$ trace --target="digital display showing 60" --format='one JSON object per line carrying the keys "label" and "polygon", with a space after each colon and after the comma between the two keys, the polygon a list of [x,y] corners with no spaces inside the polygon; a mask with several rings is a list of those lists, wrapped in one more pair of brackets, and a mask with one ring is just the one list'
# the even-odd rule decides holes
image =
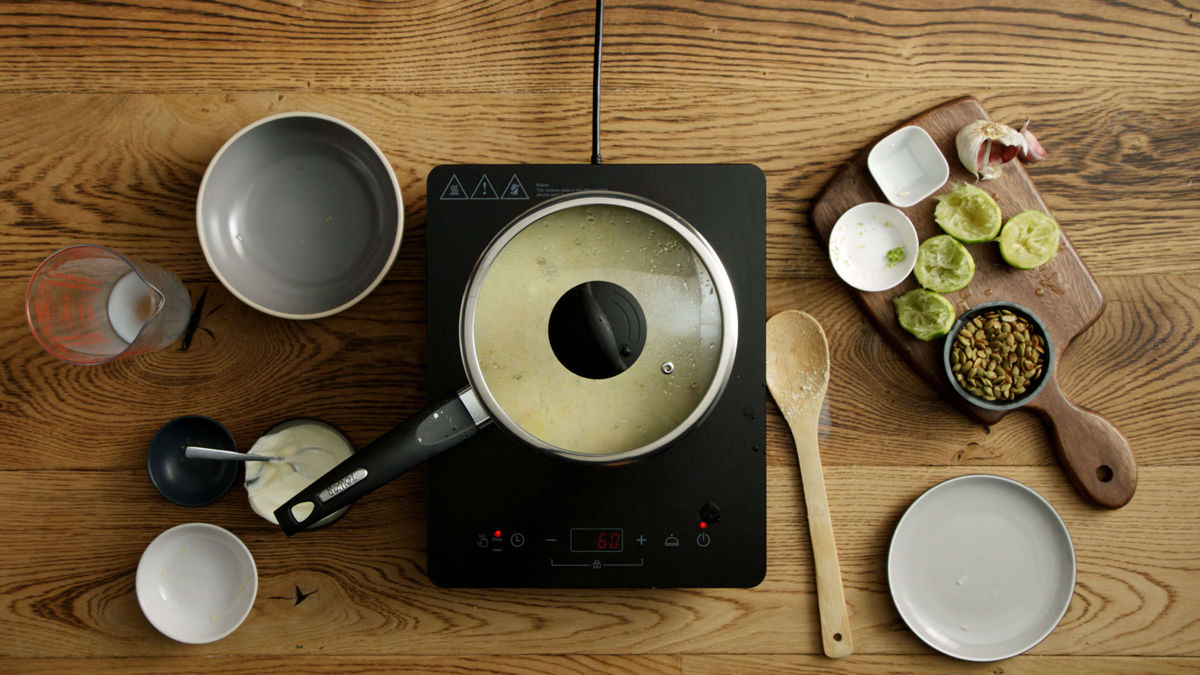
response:
{"label": "digital display showing 60", "polygon": [[585,552],[589,553],[606,552],[621,552],[623,548],[623,530],[619,528],[573,528],[570,532],[570,551],[575,552]]}

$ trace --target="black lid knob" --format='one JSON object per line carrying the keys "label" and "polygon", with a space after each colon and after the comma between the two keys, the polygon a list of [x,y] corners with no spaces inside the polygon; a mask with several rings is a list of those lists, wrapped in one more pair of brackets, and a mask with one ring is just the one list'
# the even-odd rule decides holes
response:
{"label": "black lid knob", "polygon": [[643,311],[636,299],[622,287],[606,281],[590,281],[574,287],[560,298],[551,312],[548,329],[552,350],[561,363],[575,374],[593,379],[609,378],[627,370],[639,357],[645,344],[646,334],[646,323]]}

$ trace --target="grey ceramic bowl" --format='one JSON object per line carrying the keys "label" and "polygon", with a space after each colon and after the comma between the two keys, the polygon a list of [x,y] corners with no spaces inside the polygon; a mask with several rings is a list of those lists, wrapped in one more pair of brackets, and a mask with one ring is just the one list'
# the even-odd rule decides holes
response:
{"label": "grey ceramic bowl", "polygon": [[359,302],[379,284],[390,269],[399,249],[403,228],[403,202],[394,171],[378,147],[352,125],[319,113],[295,112],[266,117],[241,129],[215,154],[203,177],[197,203],[197,221],[200,243],[207,261],[220,281],[239,299],[268,314],[291,319],[313,319],[335,314]]}
{"label": "grey ceramic bowl", "polygon": [[[971,404],[988,410],[1001,411],[1014,409],[1027,403],[1039,394],[1052,374],[1055,363],[1051,338],[1043,322],[1030,310],[1018,304],[1004,301],[984,302],[971,308],[958,317],[946,337],[943,347],[943,366],[945,375],[954,391]],[[1041,374],[1028,385],[1024,393],[1010,400],[1000,401],[988,401],[967,391],[957,380],[952,368],[952,353],[954,344],[962,328],[977,316],[991,310],[1006,309],[1025,319],[1034,333],[1041,336],[1045,344],[1044,362]]]}

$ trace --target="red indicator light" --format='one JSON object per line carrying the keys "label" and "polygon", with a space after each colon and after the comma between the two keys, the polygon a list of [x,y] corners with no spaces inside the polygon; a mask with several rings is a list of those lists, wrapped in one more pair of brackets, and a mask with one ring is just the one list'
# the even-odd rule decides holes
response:
{"label": "red indicator light", "polygon": [[707,522],[703,521],[702,520],[699,524],[700,529],[706,529],[707,527]]}
{"label": "red indicator light", "polygon": [[501,530],[495,530],[493,533],[493,537],[497,538],[501,538],[502,534]]}

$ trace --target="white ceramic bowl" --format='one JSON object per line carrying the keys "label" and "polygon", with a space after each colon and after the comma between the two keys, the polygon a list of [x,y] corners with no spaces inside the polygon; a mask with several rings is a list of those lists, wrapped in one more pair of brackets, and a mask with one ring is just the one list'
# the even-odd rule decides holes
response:
{"label": "white ceramic bowl", "polygon": [[[851,208],[838,219],[830,233],[829,244],[830,259],[837,274],[848,284],[862,291],[882,291],[894,287],[906,278],[915,266],[918,244],[917,234],[911,221],[900,209],[878,202],[868,202]],[[903,248],[903,259],[889,264],[888,252],[898,248]]]}
{"label": "white ceramic bowl", "polygon": [[142,555],[136,574],[136,591],[140,607],[151,624],[165,635],[180,642],[199,644],[215,641],[232,633],[249,614],[257,593],[257,572],[253,558],[246,546],[235,535],[224,529],[207,523],[189,523],[168,529],[153,540]]}
{"label": "white ceramic bowl", "polygon": [[947,182],[949,175],[949,164],[934,141],[924,129],[914,126],[906,126],[890,134],[876,144],[869,153],[867,162],[869,171],[890,203],[902,207],[912,206],[929,196]]}

